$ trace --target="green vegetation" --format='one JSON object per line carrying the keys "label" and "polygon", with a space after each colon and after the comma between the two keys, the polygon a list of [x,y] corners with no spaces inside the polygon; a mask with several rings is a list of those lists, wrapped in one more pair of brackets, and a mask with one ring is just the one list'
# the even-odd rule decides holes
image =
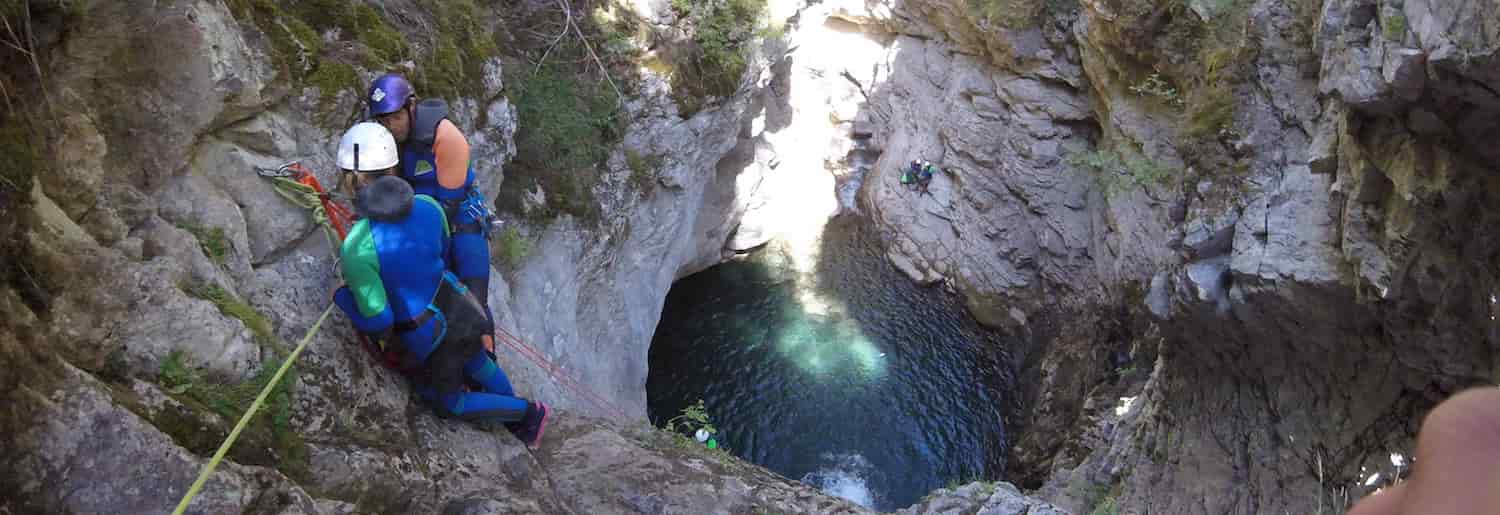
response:
{"label": "green vegetation", "polygon": [[228,4],[232,12],[239,21],[253,23],[269,39],[273,61],[293,80],[301,80],[316,67],[323,43],[317,32],[302,19],[288,15],[282,11],[282,6],[273,0],[229,0]]}
{"label": "green vegetation", "polygon": [[[272,29],[283,25],[296,28],[290,31],[295,44],[307,49],[305,55],[313,69],[319,64],[322,39],[320,33],[336,29],[341,37],[361,44],[366,54],[364,64],[372,69],[412,57],[410,48],[402,34],[385,21],[380,12],[367,3],[336,0],[297,0],[276,2],[271,0],[229,0],[231,10],[243,21],[248,19],[274,39],[279,37]],[[284,43],[276,47],[278,58],[292,56],[289,46]]]}
{"label": "green vegetation", "polygon": [[1106,497],[1096,505],[1090,513],[1090,515],[1118,515],[1120,510],[1116,498],[1112,495]]}
{"label": "green vegetation", "polygon": [[[482,89],[484,61],[499,54],[499,46],[478,5],[472,0],[447,0],[421,4],[437,25],[424,32],[422,43],[414,46],[405,35],[394,27],[376,4],[338,0],[228,0],[231,10],[239,21],[253,24],[268,37],[275,63],[297,84],[318,87],[323,97],[322,120],[327,125],[349,121],[330,112],[331,101],[340,90],[362,91],[364,86],[354,65],[373,71],[401,71],[400,63],[410,60],[420,63],[411,78],[420,95],[452,99],[462,96],[476,96]],[[349,63],[333,55],[323,36],[334,33],[341,41],[354,43],[359,54]]]}
{"label": "green vegetation", "polygon": [[497,207],[519,211],[531,222],[546,222],[566,214],[589,226],[599,224],[602,215],[595,194],[611,150],[623,136],[627,122],[621,107],[637,82],[642,48],[655,37],[650,26],[628,9],[613,2],[600,2],[567,16],[555,9],[513,12],[509,25],[531,27],[516,33],[517,40],[508,47],[518,49],[527,62],[505,68],[508,94],[517,109],[518,121],[516,166],[507,167],[507,176],[497,197]]}
{"label": "green vegetation", "polygon": [[1202,57],[1205,68],[1201,87],[1194,90],[1188,95],[1188,134],[1201,141],[1216,138],[1232,124],[1235,111],[1235,99],[1231,84],[1240,52],[1236,49],[1222,47],[1203,52]]}
{"label": "green vegetation", "polygon": [[[46,175],[54,165],[48,157],[47,146],[58,126],[57,112],[44,86],[46,64],[38,59],[31,42],[16,32],[0,31],[0,57],[5,59],[7,66],[0,66],[0,286],[10,286],[28,308],[40,315],[46,311],[53,292],[60,288],[62,280],[71,280],[68,274],[51,275],[26,234],[36,220],[31,193],[37,177]],[[31,13],[39,8],[36,2],[0,1],[0,20],[16,28],[31,26]],[[65,16],[75,16],[78,6],[63,5]]]}
{"label": "green vegetation", "polygon": [[1319,57],[1312,54],[1317,30],[1321,20],[1321,10],[1323,2],[1319,0],[1288,0],[1288,6],[1292,11],[1295,21],[1293,25],[1292,44],[1306,53],[1304,58],[1316,59]]}
{"label": "green vegetation", "polygon": [[[1111,52],[1122,69],[1121,80],[1130,82],[1125,87],[1136,94],[1160,100],[1168,116],[1180,116],[1182,136],[1176,139],[1176,153],[1188,170],[1230,178],[1245,167],[1237,162],[1243,157],[1233,150],[1232,142],[1237,137],[1234,127],[1238,97],[1235,92],[1252,75],[1252,63],[1259,49],[1250,29],[1250,0],[1220,0],[1208,3],[1206,17],[1191,10],[1188,0],[1122,0],[1114,3],[1119,17],[1100,27],[1097,33],[1108,39],[1103,51]],[[1148,182],[1162,174],[1146,160],[1136,160],[1126,175],[1147,179],[1128,181],[1124,184]],[[1302,16],[1310,7],[1306,0],[1293,0],[1292,8]]]}
{"label": "green vegetation", "polygon": [[666,421],[663,427],[666,431],[674,433],[685,432],[692,433],[704,428],[710,435],[718,432],[712,424],[705,408],[703,399],[699,399],[696,403],[683,408],[679,414]]}
{"label": "green vegetation", "polygon": [[644,194],[649,194],[657,183],[664,160],[662,156],[657,154],[644,154],[628,149],[625,151],[627,166],[631,172],[628,179],[633,187]]}
{"label": "green vegetation", "polygon": [[8,195],[4,198],[22,198],[29,202],[35,172],[41,160],[28,129],[28,125],[12,112],[0,124],[0,186],[10,190],[13,195]]}
{"label": "green vegetation", "polygon": [[1164,186],[1173,178],[1172,169],[1150,158],[1113,150],[1097,150],[1072,154],[1067,161],[1074,166],[1088,169],[1097,175],[1097,179],[1107,198],[1112,198],[1125,191],[1135,187]]}
{"label": "green vegetation", "polygon": [[787,30],[786,23],[781,20],[772,19],[767,22],[765,26],[756,31],[757,37],[767,41],[785,41],[787,36]]}
{"label": "green vegetation", "polygon": [[972,483],[979,483],[979,488],[978,493],[983,497],[987,498],[992,495],[998,488],[998,482],[985,480],[975,477],[968,477],[961,479],[957,478],[951,479],[946,483],[945,488],[949,490],[955,490],[965,485]]}
{"label": "green vegetation", "polygon": [[[199,371],[188,366],[181,351],[172,351],[160,365],[157,378],[159,383],[178,400],[195,407],[205,409],[222,417],[231,424],[235,423],[269,382],[281,365],[283,356],[267,360],[251,378],[236,382],[216,381],[206,377]],[[290,425],[294,389],[298,379],[294,366],[272,390],[265,403],[247,427],[252,440],[262,439],[267,440],[275,457],[268,462],[295,479],[306,477],[308,456],[304,440]]]}
{"label": "green vegetation", "polygon": [[1384,38],[1391,41],[1400,41],[1404,39],[1407,29],[1407,20],[1403,13],[1394,9],[1388,9],[1383,14],[1380,21]]}
{"label": "green vegetation", "polygon": [[1178,107],[1184,106],[1184,102],[1177,89],[1165,80],[1157,73],[1153,73],[1141,82],[1129,88],[1138,95],[1155,97],[1171,105]]}
{"label": "green vegetation", "polygon": [[640,42],[648,42],[652,37],[649,24],[643,22],[630,10],[611,3],[603,3],[591,13],[590,21],[594,30],[599,32],[595,48],[599,56],[609,66],[624,64],[633,67],[636,61],[643,53]]}
{"label": "green vegetation", "polygon": [[688,21],[691,25],[692,43],[685,45],[673,59],[672,87],[674,100],[679,107],[681,116],[688,117],[707,106],[710,98],[729,96],[737,90],[746,69],[749,49],[758,34],[756,29],[765,15],[766,0],[672,0],[672,7],[681,19]]}
{"label": "green vegetation", "polygon": [[274,332],[268,319],[253,307],[229,293],[216,284],[208,283],[186,284],[179,286],[183,291],[191,296],[210,301],[223,314],[240,320],[246,327],[250,329],[256,340],[263,348],[278,349],[282,346]]}
{"label": "green vegetation", "polygon": [[[273,354],[250,378],[236,381],[209,377],[186,364],[182,351],[174,351],[160,364],[157,380],[175,398],[193,408],[207,411],[222,417],[231,424],[235,423],[271,379],[286,357],[286,350],[274,333],[268,319],[254,308],[215,284],[181,284],[181,289],[192,296],[212,302],[221,313],[240,320],[249,328],[263,351]],[[307,450],[302,438],[290,425],[294,392],[298,379],[297,369],[293,366],[274,388],[258,414],[251,420],[244,443],[235,447],[236,461],[274,466],[296,480],[305,478],[307,471]],[[198,441],[202,428],[197,427],[163,428],[174,436]],[[178,417],[180,423],[192,424],[192,417]],[[204,447],[194,451],[209,452],[212,448]],[[270,452],[269,458],[257,453]]]}
{"label": "green vegetation", "polygon": [[273,61],[294,84],[317,87],[321,96],[319,118],[322,123],[332,126],[341,125],[353,118],[333,113],[333,101],[341,90],[363,91],[364,86],[353,64],[323,54],[326,49],[322,35],[332,31],[344,40],[358,43],[361,55],[359,64],[370,70],[392,69],[395,64],[404,60],[416,58],[403,35],[384,20],[377,8],[363,2],[349,2],[337,0],[227,0],[231,11],[239,21],[253,25],[269,39]]}
{"label": "green vegetation", "polygon": [[1188,116],[1188,134],[1193,137],[1203,139],[1215,138],[1231,126],[1235,112],[1235,99],[1231,90],[1224,86],[1216,86],[1194,92],[1190,97]]}
{"label": "green vegetation", "polygon": [[339,91],[361,91],[364,86],[355,67],[349,64],[332,60],[323,60],[318,67],[306,80],[307,85],[318,88],[323,100],[316,115],[318,122],[323,125],[333,127],[346,125],[354,119],[347,112],[342,118],[336,112],[332,101]]}
{"label": "green vegetation", "polygon": [[517,88],[516,102],[522,130],[516,137],[519,153],[531,158],[541,158],[559,168],[573,170],[597,166],[609,156],[606,144],[622,133],[615,107],[616,100],[608,88],[600,84],[582,81],[554,67],[544,66],[536,73],[522,79]]}
{"label": "green vegetation", "polygon": [[1019,29],[1036,26],[1041,22],[1043,15],[1056,16],[1073,9],[1077,6],[1076,0],[965,0],[970,16],[1011,29]]}
{"label": "green vegetation", "polygon": [[445,0],[425,3],[437,25],[431,52],[417,69],[414,84],[423,96],[437,96],[453,100],[463,96],[479,96],[483,90],[483,68],[485,60],[498,55],[499,51],[494,34],[482,18],[480,9],[473,0]]}
{"label": "green vegetation", "polygon": [[503,264],[513,268],[519,266],[532,250],[532,243],[514,227],[508,227],[500,233],[496,244],[498,248],[497,254],[501,259]]}
{"label": "green vegetation", "polygon": [[198,241],[201,249],[205,256],[209,257],[215,264],[223,265],[230,248],[230,243],[223,229],[219,227],[210,227],[189,223],[181,223],[178,227],[191,233]]}
{"label": "green vegetation", "polygon": [[514,79],[513,98],[517,107],[520,128],[516,136],[518,166],[508,167],[509,176],[500,191],[501,205],[521,205],[523,197],[540,186],[545,195],[546,206],[542,210],[530,212],[533,218],[544,219],[566,214],[591,222],[597,221],[598,211],[593,191],[599,180],[599,169],[608,156],[608,149],[623,135],[623,120],[617,107],[617,98],[606,84],[569,73],[558,66],[544,65],[534,73]]}
{"label": "green vegetation", "polygon": [[967,0],[966,2],[972,14],[978,17],[998,24],[1008,28],[1021,28],[1035,23],[1044,10],[1044,0]]}

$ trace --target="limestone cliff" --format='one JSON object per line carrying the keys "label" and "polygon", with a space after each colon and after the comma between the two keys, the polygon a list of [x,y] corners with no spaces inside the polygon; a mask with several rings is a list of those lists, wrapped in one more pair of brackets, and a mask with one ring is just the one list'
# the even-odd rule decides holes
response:
{"label": "limestone cliff", "polygon": [[[339,132],[359,114],[363,83],[384,69],[408,70],[428,95],[449,95],[454,121],[467,130],[481,187],[492,198],[501,195],[506,163],[517,153],[518,114],[506,69],[534,66],[495,47],[525,40],[508,32],[568,19],[551,2],[491,10],[466,2],[272,2],[201,0],[184,2],[34,2],[6,5],[1,13],[13,28],[5,56],[6,116],[26,132],[6,132],[6,158],[30,157],[33,168],[6,167],[6,287],[0,292],[4,453],[0,509],[8,512],[159,513],[171,509],[232,424],[243,402],[322,312],[336,279],[332,251],[309,213],[276,193],[254,170],[299,158],[329,187],[338,181],[331,159]],[[730,93],[680,113],[664,76],[644,69],[620,112],[625,140],[609,149],[587,192],[528,190],[529,207],[502,206],[510,229],[495,246],[506,273],[492,271],[492,303],[502,327],[533,345],[565,376],[588,386],[602,402],[560,389],[537,364],[502,351],[520,393],[561,407],[543,450],[529,453],[508,434],[437,418],[412,398],[403,381],[357,349],[342,315],[335,315],[311,341],[286,392],[276,394],[192,507],[198,513],[566,513],[857,512],[848,504],[718,453],[708,453],[644,426],[645,355],[667,289],[675,278],[719,262],[724,241],[751,199],[736,184],[756,178],[719,164],[739,142],[757,105],[750,99],[769,75],[761,49],[754,45]],[[585,192],[599,216],[523,216],[527,208],[548,209]],[[682,26],[661,7],[615,13],[647,20],[666,39]]]}
{"label": "limestone cliff", "polygon": [[[1495,9],[1433,1],[1047,2],[954,2],[911,0],[866,26],[893,34],[888,66],[876,76],[865,114],[874,145],[885,151],[864,186],[865,201],[891,234],[891,259],[917,280],[948,282],[964,293],[979,319],[1028,336],[1033,351],[1025,364],[1029,404],[1019,415],[1022,436],[1013,449],[1012,478],[1074,512],[1106,503],[1129,512],[1200,513],[1310,512],[1333,508],[1368,491],[1371,473],[1397,474],[1389,455],[1409,452],[1419,416],[1449,392],[1498,380],[1493,310],[1497,268],[1495,150],[1482,142],[1495,136]],[[944,168],[925,195],[900,187],[893,169],[914,158],[927,158]]]}
{"label": "limestone cliff", "polygon": [[[546,447],[530,454],[508,436],[438,419],[413,401],[399,378],[369,361],[336,315],[300,361],[294,393],[279,393],[199,499],[202,512],[305,513],[392,512],[853,512],[857,509],[762,471],[642,428],[647,348],[671,282],[776,237],[817,248],[804,226],[844,210],[864,210],[886,231],[890,260],[919,282],[941,282],[964,295],[975,317],[1025,340],[1009,478],[1051,505],[1005,485],[975,484],[936,493],[910,513],[1142,512],[1238,513],[1331,511],[1402,471],[1389,455],[1409,452],[1418,416],[1448,392],[1497,379],[1498,158],[1500,11],[1487,3],[1432,0],[857,0],[772,3],[770,19],[788,21],[785,41],[760,26],[742,72],[710,80],[660,70],[691,51],[689,13],[655,0],[608,11],[635,28],[594,40],[639,51],[619,119],[590,120],[588,130],[607,134],[585,181],[544,182],[512,161],[526,146],[513,71],[545,69],[505,50],[566,51],[584,65],[618,66],[609,50],[554,47],[569,26],[550,1],[481,9],[474,2],[31,1],[0,5],[3,45],[0,213],[5,281],[0,291],[4,454],[0,509],[19,512],[160,512],[169,508],[233,422],[233,404],[316,319],[335,280],[330,249],[314,221],[253,171],[300,158],[332,185],[331,150],[338,132],[358,115],[360,84],[384,68],[407,70],[432,94],[448,96],[475,149],[481,188],[502,203],[508,230],[497,242],[491,301],[500,324],[603,399],[577,395],[515,352],[501,357],[522,392],[565,408]],[[943,168],[925,194],[901,186],[895,169],[919,157]],[[814,46],[861,49],[843,56]]]}

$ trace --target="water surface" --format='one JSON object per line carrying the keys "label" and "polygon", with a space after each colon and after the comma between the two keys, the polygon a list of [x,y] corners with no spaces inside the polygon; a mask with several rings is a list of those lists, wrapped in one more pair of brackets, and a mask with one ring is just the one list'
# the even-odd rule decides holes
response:
{"label": "water surface", "polygon": [[651,417],[658,425],[701,397],[720,431],[719,442],[739,457],[873,508],[887,510],[909,506],[932,490],[960,480],[1001,477],[1006,439],[1002,419],[1010,377],[1004,356],[1007,338],[979,327],[954,298],[937,287],[919,287],[887,263],[863,220],[845,215],[831,222],[823,239],[821,257],[811,275],[798,275],[783,254],[770,249],[680,280],[670,291],[649,355],[648,401]]}

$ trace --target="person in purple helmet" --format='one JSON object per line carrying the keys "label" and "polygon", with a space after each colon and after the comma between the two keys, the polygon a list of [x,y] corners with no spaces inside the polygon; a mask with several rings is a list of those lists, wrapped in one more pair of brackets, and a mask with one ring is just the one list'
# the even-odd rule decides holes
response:
{"label": "person in purple helmet", "polygon": [[[388,129],[400,147],[399,176],[407,181],[417,194],[431,196],[442,205],[454,232],[447,262],[462,282],[480,298],[493,324],[493,317],[488,304],[490,257],[489,242],[491,226],[496,220],[477,186],[470,160],[470,148],[465,136],[449,118],[447,103],[439,98],[419,100],[412,85],[402,75],[391,73],[375,78],[367,94],[368,116]],[[485,348],[493,354],[493,327],[483,336]]]}

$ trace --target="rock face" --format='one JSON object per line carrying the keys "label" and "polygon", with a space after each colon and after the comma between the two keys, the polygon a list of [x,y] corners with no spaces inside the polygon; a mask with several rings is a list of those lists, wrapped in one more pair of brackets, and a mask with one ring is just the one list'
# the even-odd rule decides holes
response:
{"label": "rock face", "polygon": [[[329,187],[337,181],[330,157],[342,127],[328,125],[328,113],[356,112],[357,96],[287,79],[285,34],[261,32],[235,12],[265,15],[267,7],[204,0],[191,2],[33,3],[47,92],[62,116],[46,149],[50,173],[38,173],[27,233],[29,286],[46,291],[40,303],[8,281],[0,293],[0,352],[8,366],[0,376],[5,399],[1,512],[155,513],[170,510],[235,421],[215,400],[239,393],[211,388],[252,388],[269,362],[315,325],[337,280],[331,247],[308,213],[279,195],[255,170],[299,158]],[[199,513],[743,513],[860,513],[860,509],[721,454],[709,454],[644,426],[646,350],[671,281],[717,263],[767,168],[749,166],[743,150],[755,148],[751,120],[767,110],[758,92],[770,78],[767,58],[755,52],[739,93],[688,119],[679,118],[663,78],[650,74],[625,113],[633,120],[596,193],[607,216],[596,226],[566,218],[542,227],[511,220],[536,245],[527,259],[492,279],[492,302],[500,325],[546,355],[552,371],[506,348],[502,359],[520,393],[559,408],[545,447],[530,453],[509,434],[437,418],[414,400],[402,378],[376,365],[357,346],[342,314],[329,318],[299,361],[292,400],[273,400],[244,435],[189,511]],[[481,188],[493,197],[503,179],[502,166],[515,152],[516,110],[503,95],[500,59],[484,62],[484,90],[453,103],[455,122],[467,129]],[[626,150],[668,156],[649,195],[623,187],[630,173]],[[430,24],[425,10],[391,5],[403,19]],[[284,18],[277,23],[301,46],[297,26]],[[599,398],[564,387],[571,379]],[[328,48],[322,58],[356,50]],[[361,81],[374,74],[356,67]]]}
{"label": "rock face", "polygon": [[922,502],[898,512],[903,515],[954,515],[961,514],[992,515],[1064,515],[1068,513],[1049,504],[1023,495],[1013,484],[1003,483],[972,483],[951,489],[943,489],[934,492]]}
{"label": "rock face", "polygon": [[[203,513],[858,512],[855,508],[754,468],[641,428],[648,343],[671,282],[776,237],[812,243],[788,211],[823,219],[842,208],[867,211],[887,231],[890,260],[919,282],[944,282],[961,291],[980,321],[1023,336],[1024,409],[1016,414],[1010,479],[1048,501],[1027,498],[1008,485],[975,484],[938,493],[908,513],[1050,513],[1054,512],[1269,513],[1336,509],[1368,489],[1370,473],[1395,476],[1389,454],[1409,452],[1418,416],[1449,392],[1498,379],[1496,309],[1500,175],[1500,17],[1489,3],[1412,0],[1188,2],[1184,8],[1129,1],[1045,2],[1022,24],[954,0],[773,5],[773,12],[885,44],[855,60],[796,50],[824,41],[768,42],[756,51],[738,93],[687,119],[679,117],[664,78],[649,73],[626,110],[631,121],[596,190],[601,221],[510,222],[534,245],[528,257],[491,277],[497,321],[546,360],[508,349],[500,357],[521,393],[564,408],[546,446],[532,454],[506,435],[436,418],[413,401],[401,379],[370,362],[338,315],[309,343],[293,399],[253,426],[193,507]],[[27,192],[4,190],[4,200],[29,199],[18,244],[26,259],[5,266],[0,341],[5,512],[158,512],[167,510],[233,423],[193,388],[254,381],[268,360],[314,325],[335,281],[331,250],[313,221],[253,171],[300,158],[333,185],[330,151],[338,132],[321,114],[356,112],[358,96],[285,79],[287,52],[305,52],[312,40],[260,32],[234,14],[242,2],[32,2],[38,91],[53,125],[39,151],[50,165]],[[498,191],[518,123],[497,59],[481,63],[483,91],[455,103],[454,119],[468,130],[483,191]],[[943,169],[922,194],[899,184],[897,168],[921,157]],[[647,193],[630,189],[633,155],[665,156]],[[647,21],[669,23],[661,2],[634,2]],[[825,114],[834,130],[791,124]],[[398,1],[399,16],[431,22]],[[168,382],[173,366],[193,372]]]}
{"label": "rock face", "polygon": [[[888,76],[874,88],[869,105],[870,119],[886,129],[875,131],[874,144],[885,150],[864,185],[865,198],[879,222],[893,229],[892,253],[911,264],[915,280],[951,279],[965,295],[972,311],[982,322],[1015,328],[1026,324],[1024,314],[1061,301],[1060,292],[1083,292],[1099,283],[1090,253],[1095,216],[1088,211],[1091,177],[1067,165],[1062,157],[1086,149],[1093,134],[1086,121],[1093,117],[1085,95],[1066,84],[1038,76],[994,71],[981,58],[961,52],[939,38],[939,28],[915,24],[934,32],[923,37],[902,34],[892,43]],[[925,193],[899,184],[899,170],[913,159],[927,159],[941,168]],[[1164,231],[1158,221],[1141,229]]]}
{"label": "rock face", "polygon": [[[1106,502],[1130,512],[1308,512],[1356,499],[1371,473],[1393,477],[1389,454],[1410,452],[1416,421],[1434,402],[1463,387],[1497,381],[1492,310],[1497,271],[1495,149],[1479,142],[1496,136],[1495,10],[1446,2],[1328,1],[1315,10],[1301,2],[1263,0],[1172,11],[1136,2],[1091,2],[1038,14],[1046,21],[1015,30],[952,1],[908,1],[870,27],[894,28],[889,69],[871,89],[866,130],[883,153],[864,185],[864,200],[890,232],[891,260],[919,281],[951,281],[968,296],[971,311],[984,322],[1029,335],[1035,350],[1026,364],[1029,403],[1013,453],[1012,479],[1072,512],[1089,511]],[[944,168],[924,195],[900,187],[895,167],[920,157]],[[1095,168],[1140,178],[1156,168],[1170,171],[1168,180],[1132,181],[1120,192]],[[1087,164],[1092,149],[1116,149],[1105,167]],[[1206,99],[1230,98],[1227,109]]]}

